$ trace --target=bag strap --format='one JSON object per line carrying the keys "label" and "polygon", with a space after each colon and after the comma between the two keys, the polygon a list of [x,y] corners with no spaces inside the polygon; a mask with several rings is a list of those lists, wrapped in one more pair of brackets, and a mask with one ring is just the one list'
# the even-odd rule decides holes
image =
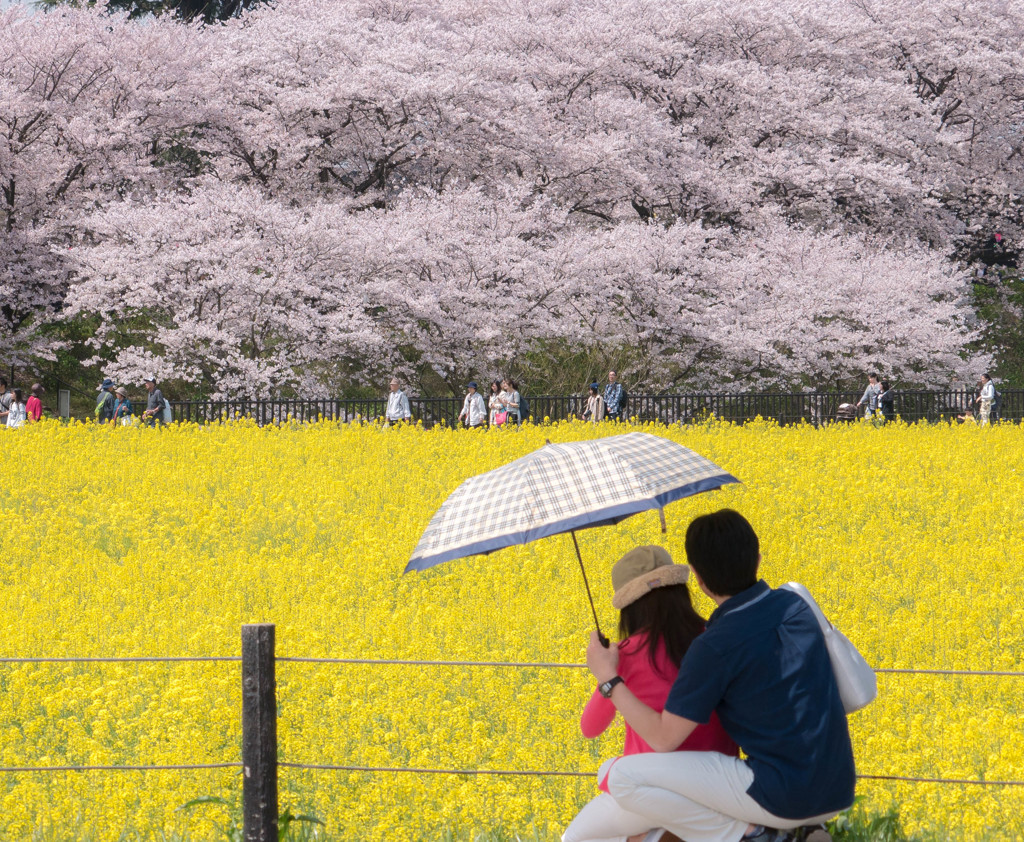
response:
{"label": "bag strap", "polygon": [[823,632],[834,628],[833,624],[826,617],[806,587],[799,583],[793,582],[789,582],[780,586],[779,590],[787,590],[796,594],[810,607],[816,618]]}

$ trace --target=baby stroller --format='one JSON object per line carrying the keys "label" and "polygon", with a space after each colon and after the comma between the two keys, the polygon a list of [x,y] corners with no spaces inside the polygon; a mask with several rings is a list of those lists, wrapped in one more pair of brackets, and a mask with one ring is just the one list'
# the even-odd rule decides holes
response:
{"label": "baby stroller", "polygon": [[858,419],[858,409],[856,405],[851,403],[841,403],[837,409],[836,418],[836,422],[852,422]]}

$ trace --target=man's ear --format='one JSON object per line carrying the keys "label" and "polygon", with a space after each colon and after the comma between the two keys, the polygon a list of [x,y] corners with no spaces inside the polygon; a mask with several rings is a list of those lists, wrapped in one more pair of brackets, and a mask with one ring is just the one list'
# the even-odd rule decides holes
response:
{"label": "man's ear", "polygon": [[713,598],[697,571],[691,566],[691,572],[699,589],[710,598]]}

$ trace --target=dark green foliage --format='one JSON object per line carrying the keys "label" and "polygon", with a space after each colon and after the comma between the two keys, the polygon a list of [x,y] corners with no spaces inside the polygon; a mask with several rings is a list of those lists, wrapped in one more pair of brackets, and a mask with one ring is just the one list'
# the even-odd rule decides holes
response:
{"label": "dark green foliage", "polygon": [[[201,19],[208,24],[233,18],[264,0],[109,0],[108,7],[111,11],[120,13],[127,12],[132,19],[149,15],[172,14],[186,21]],[[48,9],[66,4],[66,0],[38,0],[38,5]],[[70,5],[77,5],[76,0],[70,0]]]}
{"label": "dark green foliage", "polygon": [[980,347],[996,349],[996,366],[992,374],[1001,388],[1024,388],[1024,279],[1017,270],[994,267],[986,270],[984,275],[974,278],[974,290],[975,304],[978,314],[988,325]]}

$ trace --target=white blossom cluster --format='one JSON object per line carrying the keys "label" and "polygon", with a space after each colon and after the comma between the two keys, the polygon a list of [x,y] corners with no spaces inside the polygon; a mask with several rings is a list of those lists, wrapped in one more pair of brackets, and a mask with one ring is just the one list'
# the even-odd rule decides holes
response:
{"label": "white blossom cluster", "polygon": [[52,326],[79,320],[94,326],[95,358],[111,376],[178,378],[223,397],[287,388],[321,396],[398,371],[412,378],[427,368],[457,389],[471,373],[501,370],[541,348],[627,351],[634,385],[749,388],[843,383],[869,369],[924,386],[966,379],[991,362],[970,345],[979,338],[963,244],[994,229],[1020,235],[1024,163],[1024,5],[1003,0],[867,0],[843,5],[767,0],[735,4],[709,0],[287,0],[219,26],[194,27],[163,18],[131,21],[96,8],[30,14],[17,8],[0,11],[0,357],[9,362],[54,352]]}

